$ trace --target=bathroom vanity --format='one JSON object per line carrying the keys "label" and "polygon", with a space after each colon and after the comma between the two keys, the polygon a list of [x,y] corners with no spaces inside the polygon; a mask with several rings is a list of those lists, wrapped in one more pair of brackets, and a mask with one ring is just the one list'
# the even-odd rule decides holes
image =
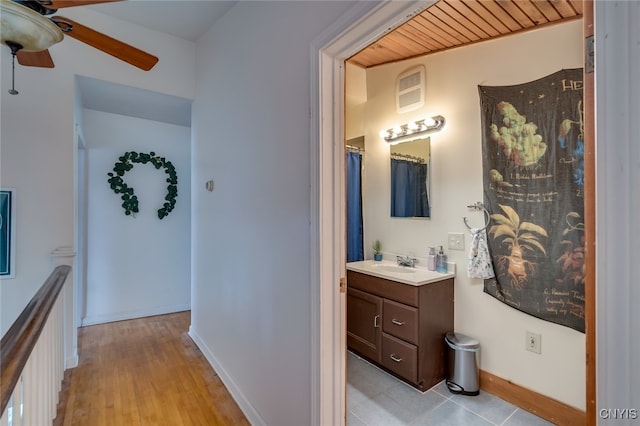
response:
{"label": "bathroom vanity", "polygon": [[420,390],[425,392],[445,378],[446,347],[444,339],[446,332],[454,330],[454,273],[443,274],[421,268],[400,267],[390,262],[368,261],[347,263],[347,345],[350,350]]}

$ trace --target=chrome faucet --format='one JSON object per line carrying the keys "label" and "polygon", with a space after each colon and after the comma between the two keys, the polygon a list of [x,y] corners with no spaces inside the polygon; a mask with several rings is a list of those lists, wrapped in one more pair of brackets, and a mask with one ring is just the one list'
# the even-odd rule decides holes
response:
{"label": "chrome faucet", "polygon": [[414,267],[417,261],[417,259],[416,258],[412,258],[408,256],[405,257],[401,256],[396,256],[397,263],[399,266]]}

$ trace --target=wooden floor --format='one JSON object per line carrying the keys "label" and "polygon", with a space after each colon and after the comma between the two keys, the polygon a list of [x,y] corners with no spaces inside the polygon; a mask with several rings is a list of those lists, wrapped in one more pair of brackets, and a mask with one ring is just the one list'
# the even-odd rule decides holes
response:
{"label": "wooden floor", "polygon": [[190,311],[178,313],[98,325],[80,328],[78,341],[80,361],[78,367],[67,371],[54,426],[69,425],[105,426],[124,425],[166,425],[170,426],[191,425],[250,425],[221,381],[187,333],[190,322]]}

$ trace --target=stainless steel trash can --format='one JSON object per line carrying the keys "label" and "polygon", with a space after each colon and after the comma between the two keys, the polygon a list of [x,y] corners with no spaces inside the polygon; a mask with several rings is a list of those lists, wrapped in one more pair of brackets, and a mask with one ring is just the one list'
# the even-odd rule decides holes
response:
{"label": "stainless steel trash can", "polygon": [[445,341],[447,345],[448,354],[448,358],[446,385],[452,393],[467,395],[479,395],[479,359],[480,343],[476,340],[460,333],[448,332],[445,336]]}

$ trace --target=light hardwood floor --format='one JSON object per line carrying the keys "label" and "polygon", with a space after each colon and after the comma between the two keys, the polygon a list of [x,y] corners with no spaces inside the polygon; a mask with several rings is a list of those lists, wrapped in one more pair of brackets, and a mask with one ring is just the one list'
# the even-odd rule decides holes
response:
{"label": "light hardwood floor", "polygon": [[178,313],[85,327],[79,329],[79,366],[66,372],[57,416],[53,424],[59,426],[165,425],[169,426],[194,425],[250,425],[221,381],[187,333],[190,322],[190,311]]}

